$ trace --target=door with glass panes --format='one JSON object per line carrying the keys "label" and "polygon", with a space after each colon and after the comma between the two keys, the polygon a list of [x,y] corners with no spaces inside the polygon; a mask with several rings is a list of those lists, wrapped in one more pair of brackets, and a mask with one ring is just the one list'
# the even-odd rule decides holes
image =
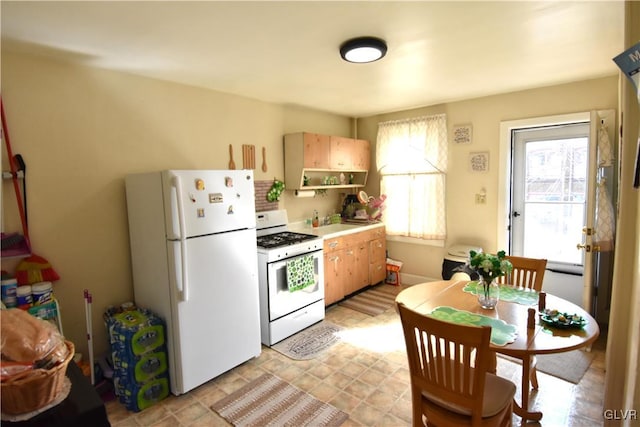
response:
{"label": "door with glass panes", "polygon": [[[608,303],[610,288],[610,271],[612,267],[607,254],[599,253],[599,247],[592,242],[596,209],[595,197],[596,185],[606,181],[605,176],[608,172],[596,164],[596,141],[594,129],[599,123],[595,123],[594,114],[579,121],[511,129],[511,179],[509,231],[509,254],[535,258],[546,258],[548,262],[543,286],[546,291],[567,299],[593,312],[601,319],[608,318]],[[613,112],[608,112],[607,119],[613,120]],[[605,121],[596,115],[595,119]]]}

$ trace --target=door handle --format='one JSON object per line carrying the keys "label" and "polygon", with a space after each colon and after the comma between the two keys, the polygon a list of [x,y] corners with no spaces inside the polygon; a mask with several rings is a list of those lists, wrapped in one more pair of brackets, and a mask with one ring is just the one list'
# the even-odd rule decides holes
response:
{"label": "door handle", "polygon": [[577,244],[577,248],[578,250],[583,249],[585,249],[586,252],[591,252],[592,248],[591,245],[587,244]]}

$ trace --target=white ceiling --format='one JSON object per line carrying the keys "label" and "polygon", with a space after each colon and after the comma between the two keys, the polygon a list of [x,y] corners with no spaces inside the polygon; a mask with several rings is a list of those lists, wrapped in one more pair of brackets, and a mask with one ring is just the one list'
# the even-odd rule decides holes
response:
{"label": "white ceiling", "polygon": [[[226,92],[270,102],[304,106],[352,117],[357,117],[617,74],[612,58],[623,50],[623,1],[500,2],[358,1],[228,1],[186,1],[42,2],[1,0],[2,50],[23,50],[50,55],[92,66],[122,71]],[[389,46],[387,55],[380,61],[368,64],[349,64],[340,59],[338,49],[343,41],[363,34],[384,38]]]}

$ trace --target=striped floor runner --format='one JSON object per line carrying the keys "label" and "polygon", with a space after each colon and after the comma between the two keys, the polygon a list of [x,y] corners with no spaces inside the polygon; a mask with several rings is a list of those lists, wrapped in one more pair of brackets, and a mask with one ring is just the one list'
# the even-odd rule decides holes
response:
{"label": "striped floor runner", "polygon": [[382,284],[360,293],[339,303],[339,305],[373,316],[379,315],[394,305],[396,296],[400,292],[401,288],[397,286]]}
{"label": "striped floor runner", "polygon": [[309,394],[282,380],[270,374],[265,374],[212,405],[212,409],[236,427],[253,426],[339,426],[349,417],[346,413],[326,403],[320,401]]}

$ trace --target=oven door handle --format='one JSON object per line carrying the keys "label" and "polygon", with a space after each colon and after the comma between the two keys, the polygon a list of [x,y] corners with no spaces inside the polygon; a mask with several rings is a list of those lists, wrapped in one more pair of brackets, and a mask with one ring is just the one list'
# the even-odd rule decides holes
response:
{"label": "oven door handle", "polygon": [[314,252],[309,252],[297,255],[287,259],[271,263],[270,266],[276,269],[276,270],[286,266],[289,261],[302,257],[306,256],[311,255],[315,258],[319,258],[320,256],[320,252],[322,251],[312,251]]}

